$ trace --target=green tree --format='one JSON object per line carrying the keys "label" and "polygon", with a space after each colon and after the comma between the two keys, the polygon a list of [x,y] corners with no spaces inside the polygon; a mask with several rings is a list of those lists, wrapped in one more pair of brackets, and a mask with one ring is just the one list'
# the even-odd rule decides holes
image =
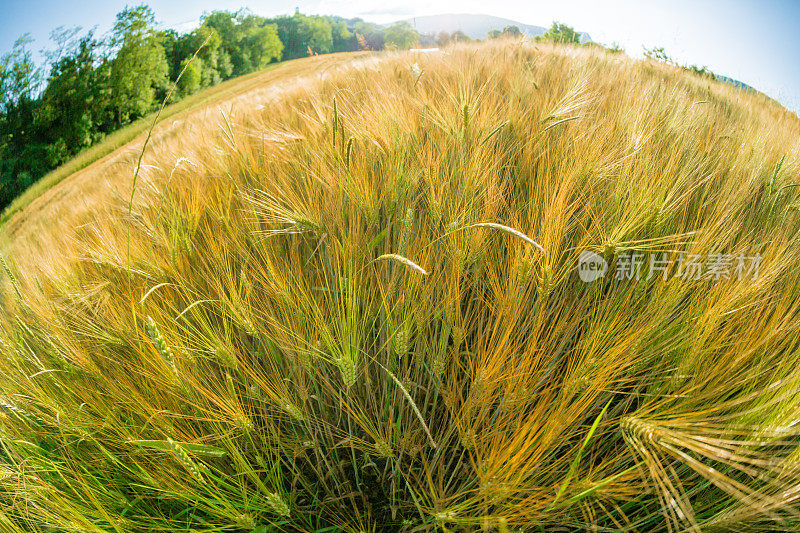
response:
{"label": "green tree", "polygon": [[174,81],[180,69],[180,64],[183,58],[182,54],[180,53],[182,42],[188,34],[181,35],[176,31],[172,29],[168,29],[159,32],[159,39],[165,51],[165,55],[168,66],[168,78]]}
{"label": "green tree", "polygon": [[505,27],[502,33],[505,35],[514,37],[518,37],[522,35],[522,33],[518,26],[514,25],[510,25]]}
{"label": "green tree", "polygon": [[394,24],[385,30],[385,40],[386,46],[399,49],[409,49],[418,44],[419,40],[419,34],[407,21],[402,21]]}
{"label": "green tree", "polygon": [[193,33],[181,53],[182,60],[188,57],[210,36],[210,41],[198,56],[202,61],[202,86],[212,85],[221,80],[255,71],[272,61],[280,60],[284,47],[276,24],[270,23],[265,18],[242,11],[235,13],[227,11],[216,11],[205,16],[201,27]]}
{"label": "green tree", "polygon": [[117,19],[112,31],[111,45],[118,50],[116,56],[111,62],[110,79],[110,88],[113,110],[117,124],[123,124],[143,115],[153,108],[158,89],[164,91],[168,83],[168,67],[164,48],[155,29],[155,16],[148,6],[142,6],[127,8],[117,15]]}
{"label": "green tree", "polygon": [[365,42],[368,48],[368,49],[377,51],[385,49],[385,33],[381,30],[377,29],[369,33],[365,34]]}
{"label": "green tree", "polygon": [[233,66],[228,52],[222,48],[222,37],[212,28],[204,25],[190,33],[182,53],[181,64],[197,52],[197,63],[196,68],[200,75],[200,87],[212,86],[231,77],[233,73]]}
{"label": "green tree", "polygon": [[82,30],[81,26],[68,28],[60,26],[50,32],[50,40],[54,43],[55,47],[51,49],[42,51],[46,65],[54,65],[63,57],[74,49],[76,43],[80,40],[79,36]]}
{"label": "green tree", "polygon": [[535,40],[538,42],[548,42],[563,43],[580,44],[580,34],[568,25],[557,22],[553,22],[551,27],[541,36],[536,36]]}
{"label": "green tree", "polygon": [[31,98],[39,84],[39,71],[34,63],[32,54],[27,47],[34,41],[26,34],[15,41],[11,51],[0,59],[0,105],[17,102],[21,99]]}
{"label": "green tree", "polygon": [[[188,60],[197,52],[197,58],[193,64],[194,69],[199,76],[197,80],[198,88],[214,85],[231,76],[232,68],[228,53],[221,49],[222,40],[217,31],[209,26],[203,25],[191,32],[176,37],[174,43],[171,47],[165,44],[170,70],[170,79],[175,80]],[[186,81],[181,86],[191,86],[193,81]],[[187,72],[184,76],[193,75]]]}
{"label": "green tree", "polygon": [[663,47],[655,47],[651,49],[645,49],[644,55],[648,58],[663,62],[670,63],[672,62],[672,59],[668,56]]}
{"label": "green tree", "polygon": [[333,52],[351,51],[357,49],[357,45],[354,34],[349,30],[345,21],[338,19],[330,20],[332,35]]}
{"label": "green tree", "polygon": [[220,38],[222,46],[230,51],[238,41],[236,25],[236,14],[228,11],[214,11],[203,17],[202,26],[213,29]]}
{"label": "green tree", "polygon": [[52,65],[47,85],[40,98],[38,120],[46,133],[45,139],[52,147],[48,153],[50,166],[57,166],[82,149],[89,146],[102,137],[102,122],[106,114],[107,99],[104,91],[105,81],[101,66],[97,64],[97,51],[100,45],[91,32],[79,39],[73,50],[62,50]]}
{"label": "green tree", "polygon": [[460,30],[457,30],[451,34],[451,40],[455,42],[470,42],[471,40],[469,36],[464,32]]}
{"label": "green tree", "polygon": [[6,205],[33,182],[36,176],[42,173],[47,164],[46,145],[41,141],[42,129],[38,120],[38,104],[34,99],[39,84],[40,72],[33,61],[33,57],[28,47],[33,40],[26,34],[15,42],[12,50],[0,59],[0,206]]}
{"label": "green tree", "polygon": [[327,19],[323,17],[313,17],[297,14],[294,16],[299,17],[298,34],[306,49],[316,54],[321,54],[330,53],[333,48],[332,28]]}
{"label": "green tree", "polygon": [[181,67],[182,75],[178,81],[178,89],[182,96],[193,94],[203,85],[203,63],[201,59],[197,58],[191,62],[189,58],[183,60]]}
{"label": "green tree", "polygon": [[[229,72],[223,73],[218,70],[221,79],[226,79],[249,72],[251,67],[250,55],[242,46],[242,29],[239,25],[239,14],[226,11],[214,11],[204,17],[202,27],[218,36],[220,41],[218,61],[229,65]],[[196,41],[191,45],[200,45]],[[184,55],[184,59],[190,56]],[[197,37],[202,36],[198,33]]]}
{"label": "green tree", "polygon": [[240,32],[239,47],[242,53],[246,73],[262,68],[274,60],[280,60],[284,48],[278,36],[276,24],[265,24],[264,19],[254,16],[248,16],[240,21]]}
{"label": "green tree", "polygon": [[349,30],[356,36],[353,50],[367,49],[372,50],[382,50],[385,46],[385,37],[384,30],[372,23],[366,22],[360,19],[351,19],[347,21]]}
{"label": "green tree", "polygon": [[436,43],[439,47],[443,47],[450,43],[451,37],[449,33],[445,31],[440,31],[436,38]]}
{"label": "green tree", "polygon": [[271,20],[276,25],[279,38],[284,46],[282,56],[283,60],[295,59],[307,55],[307,46],[304,46],[299,32],[300,17],[296,16],[281,16]]}

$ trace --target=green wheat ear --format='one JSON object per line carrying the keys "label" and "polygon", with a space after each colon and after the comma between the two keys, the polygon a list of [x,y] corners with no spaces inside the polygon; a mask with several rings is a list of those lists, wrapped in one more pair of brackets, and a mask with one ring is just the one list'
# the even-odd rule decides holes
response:
{"label": "green wheat ear", "polygon": [[346,163],[344,167],[349,168],[352,158],[353,137],[349,137],[346,146]]}
{"label": "green wheat ear", "polygon": [[145,330],[153,345],[175,375],[178,374],[172,351],[166,343],[161,334],[155,322],[149,315],[145,326]]}
{"label": "green wheat ear", "polygon": [[446,370],[450,357],[450,352],[449,354],[450,347],[445,349],[441,349],[436,351],[432,359],[431,364],[431,371],[436,378],[441,378],[444,374]]}
{"label": "green wheat ear", "polygon": [[409,351],[410,347],[410,329],[405,320],[399,327],[395,333],[393,339],[393,346],[395,354],[399,357],[406,355]]}
{"label": "green wheat ear", "polygon": [[237,516],[235,520],[235,525],[239,528],[248,531],[252,531],[256,529],[256,523],[252,515],[245,513]]}
{"label": "green wheat ear", "polygon": [[332,141],[332,145],[334,149],[336,148],[337,136],[339,125],[339,118],[338,113],[337,100],[335,96],[333,99],[333,119],[332,126],[333,132]]}
{"label": "green wheat ear", "polygon": [[13,287],[18,298],[22,299],[17,280],[7,262],[4,256],[0,253],[0,264],[8,277]]}
{"label": "green wheat ear", "polygon": [[297,406],[290,402],[286,402],[282,407],[290,416],[296,420],[301,422],[305,420],[305,418],[302,412]]}
{"label": "green wheat ear", "polygon": [[356,382],[359,374],[358,363],[359,365],[358,357],[351,353],[344,354],[337,359],[336,363],[340,370],[341,375],[346,389],[350,389]]}
{"label": "green wheat ear", "polygon": [[182,446],[174,441],[170,438],[167,439],[167,444],[178,460],[190,473],[197,481],[204,483],[205,481],[200,468],[197,463],[193,460]]}
{"label": "green wheat ear", "polygon": [[469,104],[464,103],[462,110],[463,134],[465,143],[468,139],[469,135],[469,131],[470,113]]}
{"label": "green wheat ear", "polygon": [[266,500],[267,504],[273,511],[276,515],[283,517],[289,517],[291,514],[289,506],[287,502],[277,493],[272,492],[268,492],[266,496]]}

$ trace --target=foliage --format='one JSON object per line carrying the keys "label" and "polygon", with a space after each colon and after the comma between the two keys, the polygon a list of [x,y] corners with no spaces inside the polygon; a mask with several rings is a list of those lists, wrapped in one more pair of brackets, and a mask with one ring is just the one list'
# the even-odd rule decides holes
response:
{"label": "foliage", "polygon": [[[366,68],[335,69],[324,79],[310,74],[265,111],[246,99],[224,118],[202,120],[154,145],[133,204],[109,194],[88,212],[63,210],[73,230],[40,234],[0,257],[0,436],[0,518],[8,531],[554,531],[797,531],[800,378],[800,223],[793,180],[800,164],[800,120],[749,93],[645,62],[633,63],[587,49],[500,42],[453,45],[446,54],[392,54],[377,58]],[[655,275],[619,281],[612,272],[634,250],[679,256],[737,253],[763,254],[759,278],[667,279]],[[576,276],[577,257],[587,249],[604,256],[610,275],[587,285]]]}
{"label": "foliage", "polygon": [[436,38],[436,45],[440,47],[444,47],[451,43],[456,43],[460,42],[464,43],[472,41],[471,40],[468,35],[461,30],[457,30],[452,33],[449,33],[444,31],[440,32]]}
{"label": "foliage", "polygon": [[663,47],[655,47],[651,49],[645,49],[644,55],[648,58],[659,61],[667,63],[671,63],[672,59],[667,55]]}
{"label": "foliage", "polygon": [[542,35],[536,36],[535,39],[538,42],[552,42],[566,44],[580,44],[580,33],[576,32],[573,28],[565,24],[554,21],[549,29]]}
{"label": "foliage", "polygon": [[113,121],[116,126],[124,124],[147,113],[151,108],[158,94],[165,94],[168,83],[168,66],[164,48],[155,29],[155,15],[146,5],[132,8],[127,8],[117,15],[117,19],[112,31],[110,45],[117,50],[116,56],[110,61],[109,84],[110,106],[114,116]]}
{"label": "foliage", "polygon": [[[220,38],[220,52],[224,62],[229,62],[231,66],[230,71],[222,73],[219,79],[227,79],[232,76],[238,76],[261,68],[270,62],[281,58],[283,45],[278,35],[276,24],[268,24],[264,18],[241,11],[234,13],[223,11],[216,11],[204,17],[201,29],[210,30]],[[197,36],[194,44],[207,36],[202,31]]]}
{"label": "foliage", "polygon": [[178,81],[177,87],[182,95],[189,95],[195,93],[202,85],[203,80],[202,73],[203,68],[201,60],[200,61],[196,60],[190,64],[188,59],[183,61],[182,61],[180,66],[183,73],[182,77]]}
{"label": "foliage", "polygon": [[34,94],[38,81],[38,72],[28,46],[34,41],[26,34],[15,41],[12,50],[0,59],[0,104],[4,107],[15,104],[21,99],[30,99]]}
{"label": "foliage", "polygon": [[299,18],[298,29],[298,36],[306,46],[307,50],[315,54],[323,54],[332,52],[333,42],[332,29],[330,24],[325,17],[295,15]]}
{"label": "foliage", "polygon": [[[46,88],[41,96],[39,114],[36,120],[42,123],[48,145],[61,146],[61,152],[50,160],[51,167],[60,165],[73,154],[91,145],[100,137],[97,126],[105,120],[105,110],[109,104],[109,92],[104,89],[109,71],[95,63],[97,43],[90,33],[78,41],[75,50],[64,55],[53,64]],[[69,115],[65,114],[63,110],[70,110]]]}
{"label": "foliage", "polygon": [[471,40],[468,35],[464,32],[460,30],[455,30],[451,35],[451,40],[454,42],[470,42]]}
{"label": "foliage", "polygon": [[396,49],[409,49],[419,44],[419,34],[408,22],[402,21],[394,24],[385,30],[385,42],[386,46]]}
{"label": "foliage", "polygon": [[331,28],[332,42],[332,52],[352,51],[357,49],[357,44],[354,34],[348,26],[345,20],[335,17],[328,17]]}
{"label": "foliage", "polygon": [[687,65],[687,66],[682,67],[702,77],[706,77],[712,79],[716,79],[716,75],[711,71],[706,66],[700,67],[696,65]]}
{"label": "foliage", "polygon": [[705,66],[701,67],[694,65],[683,65],[678,63],[669,56],[668,56],[663,47],[655,47],[651,49],[645,49],[644,55],[648,58],[657,61],[673,65],[693,73],[699,76],[712,79],[713,80],[717,79],[716,75]]}

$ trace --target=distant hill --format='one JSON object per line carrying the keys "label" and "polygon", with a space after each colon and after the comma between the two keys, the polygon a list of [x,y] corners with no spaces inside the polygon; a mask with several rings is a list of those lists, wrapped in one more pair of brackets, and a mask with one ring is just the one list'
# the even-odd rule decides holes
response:
{"label": "distant hill", "polygon": [[[483,14],[439,14],[441,15],[419,16],[396,22],[408,22],[420,33],[437,34],[442,31],[451,33],[460,29],[472,39],[484,39],[491,30],[502,30],[508,26],[517,26],[522,33],[530,37],[544,34],[547,28],[539,26],[526,24],[514,20]],[[715,74],[717,80],[732,84],[741,89],[759,92],[752,87],[738,80],[724,76]],[[580,32],[581,38],[581,43],[592,42],[590,35],[585,32]],[[390,26],[394,22],[386,25]]]}
{"label": "distant hill", "polygon": [[760,92],[745,83],[738,80],[717,74],[715,74],[716,79],[733,85],[738,88],[755,91],[756,92]]}
{"label": "distant hill", "polygon": [[[482,39],[486,37],[488,32],[492,30],[502,30],[507,26],[517,26],[521,32],[530,37],[541,35],[547,31],[545,27],[530,25],[509,19],[482,14],[440,14],[442,15],[422,16],[406,19],[419,33],[431,33],[436,34],[443,30],[449,33],[460,30],[473,39]],[[581,43],[591,41],[589,34],[584,32],[581,36]]]}
{"label": "distant hill", "polygon": [[775,99],[747,84],[743,82],[736,79],[721,75],[715,73],[715,78],[719,81],[730,84],[734,86],[739,89],[750,92],[754,93],[774,102],[779,106],[786,107]]}

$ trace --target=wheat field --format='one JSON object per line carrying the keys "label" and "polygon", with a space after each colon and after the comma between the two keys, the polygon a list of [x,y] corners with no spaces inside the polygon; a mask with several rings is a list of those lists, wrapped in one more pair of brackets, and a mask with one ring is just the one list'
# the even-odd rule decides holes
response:
{"label": "wheat field", "polygon": [[[58,219],[14,236],[3,252],[0,303],[0,528],[4,531],[780,531],[800,530],[800,315],[799,118],[768,99],[673,67],[592,48],[505,40],[452,46],[436,53],[392,52],[359,56],[259,93],[243,94],[219,113],[199,116],[178,134],[163,136],[146,150],[134,187],[134,163],[88,167],[86,176],[117,183],[94,194],[86,207],[61,205]],[[695,277],[677,276],[678,257],[759,256],[758,273]],[[633,252],[671,262],[664,275],[616,276]],[[578,278],[579,255],[590,250],[608,262],[608,275],[589,284]]]}

